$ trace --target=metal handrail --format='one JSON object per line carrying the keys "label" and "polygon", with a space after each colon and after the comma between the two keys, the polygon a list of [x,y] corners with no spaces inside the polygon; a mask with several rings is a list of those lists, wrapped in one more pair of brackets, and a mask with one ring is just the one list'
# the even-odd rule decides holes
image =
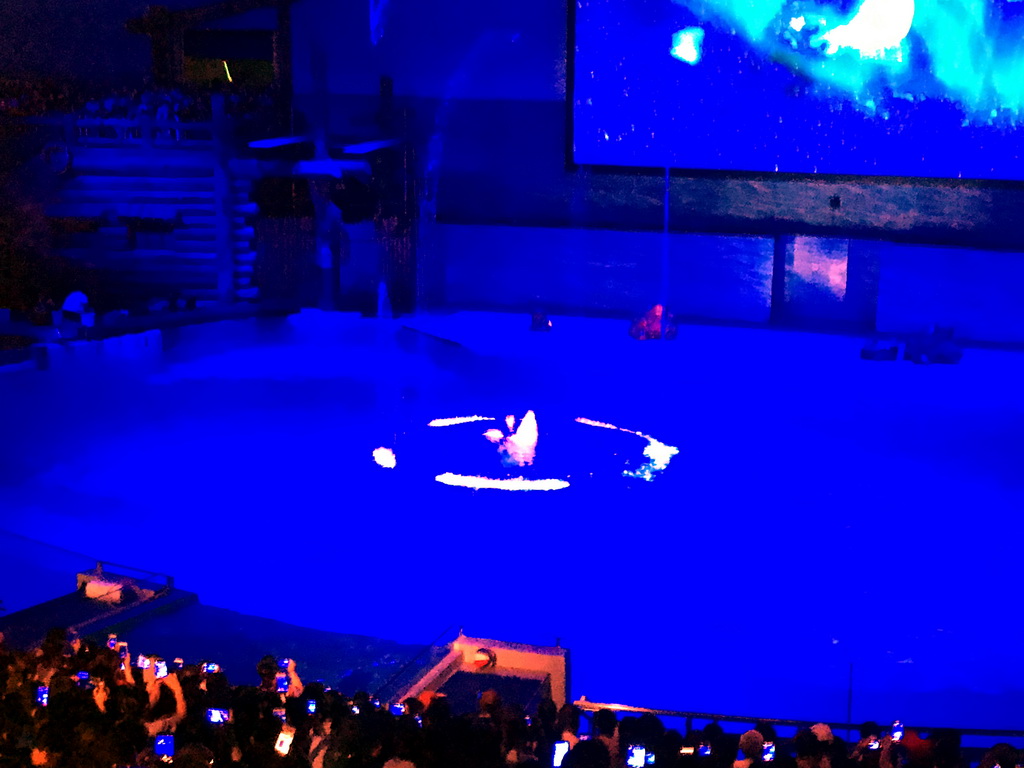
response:
{"label": "metal handrail", "polygon": [[110,566],[116,569],[132,571],[146,576],[162,578],[165,582],[164,591],[173,589],[174,585],[174,577],[165,573],[150,571],[132,566],[106,561],[98,560],[96,563],[96,570],[97,574],[102,574],[104,570],[104,566]]}
{"label": "metal handrail", "polygon": [[[633,714],[652,714],[656,716],[685,719],[689,728],[694,720],[747,723],[768,723],[773,725],[790,726],[799,728],[812,726],[821,721],[815,721],[762,717],[754,717],[658,709],[611,703],[601,703],[589,701],[583,696],[573,704],[583,712],[596,712],[602,709]],[[962,735],[1015,738],[1024,737],[1024,730],[978,729],[967,728],[931,727],[910,725],[914,730],[927,733],[939,730],[953,730]],[[826,722],[833,731],[858,731],[860,724]]]}

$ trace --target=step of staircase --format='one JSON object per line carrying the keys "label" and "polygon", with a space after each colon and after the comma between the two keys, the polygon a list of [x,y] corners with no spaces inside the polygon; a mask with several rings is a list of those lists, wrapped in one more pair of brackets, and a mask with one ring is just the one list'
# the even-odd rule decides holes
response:
{"label": "step of staircase", "polygon": [[94,236],[83,236],[79,238],[72,238],[69,245],[58,250],[67,258],[89,262],[109,258],[129,258],[134,255],[140,258],[164,258],[177,257],[189,259],[216,259],[216,237],[211,230],[201,230],[197,233],[189,233],[192,237],[178,237],[177,231],[166,235],[166,239],[155,247],[142,248],[132,247],[126,235],[116,238],[98,238]]}
{"label": "step of staircase", "polygon": [[129,233],[127,225],[108,225],[98,227],[93,234],[105,237],[120,237],[127,238]]}
{"label": "step of staircase", "polygon": [[102,251],[127,249],[130,245],[129,238],[127,232],[116,234],[76,233],[62,239],[63,246],[59,250]]}
{"label": "step of staircase", "polygon": [[145,259],[160,258],[183,258],[195,260],[217,260],[218,254],[212,250],[189,252],[184,252],[168,249],[137,249],[130,252],[141,258]]}
{"label": "step of staircase", "polygon": [[175,221],[184,216],[216,216],[212,204],[206,207],[192,204],[181,206],[166,204],[134,203],[56,203],[47,208],[47,214],[52,217],[81,218],[144,218]]}
{"label": "step of staircase", "polygon": [[218,285],[217,273],[209,270],[201,270],[165,267],[160,268],[132,270],[131,274],[126,274],[114,276],[114,282],[125,284],[158,284],[165,283],[170,286],[211,287]]}
{"label": "step of staircase", "polygon": [[[232,250],[232,285],[240,299],[255,299],[259,292],[253,284],[257,254],[254,244],[256,232],[250,221],[260,210],[251,199],[252,180],[235,176],[229,180],[226,200],[218,195],[217,156],[210,147],[143,148],[124,146],[79,146],[74,149],[73,170],[61,188],[60,201],[49,209],[50,216],[101,220],[100,226],[88,232],[62,235],[71,247],[60,250],[64,256],[86,262],[108,272],[111,283],[130,290],[134,286],[153,296],[175,290],[199,300],[217,301],[223,298],[218,286],[222,264],[217,245],[225,235]],[[114,223],[137,218],[166,221],[169,231],[152,233],[137,232],[137,238],[130,237],[130,226]],[[230,229],[222,229],[226,212]],[[133,242],[147,247],[129,248]]]}
{"label": "step of staircase", "polygon": [[121,204],[142,204],[213,205],[217,199],[214,191],[198,190],[176,190],[118,189],[95,187],[86,189],[64,189],[61,193],[61,202],[65,204],[102,204],[106,203]]}
{"label": "step of staircase", "polygon": [[95,245],[83,246],[74,246],[57,249],[58,253],[65,258],[86,263],[95,263],[109,259],[116,259],[132,252],[125,243],[116,247],[103,247]]}
{"label": "step of staircase", "polygon": [[[218,257],[216,253],[212,251],[183,252],[174,250],[152,249],[134,249],[110,250],[105,252],[92,249],[92,258],[107,260],[112,262],[147,261],[178,261],[204,263],[216,263]],[[69,258],[85,258],[89,256],[88,249],[66,249],[61,252]]]}
{"label": "step of staircase", "polygon": [[217,218],[214,211],[202,214],[195,214],[181,215],[180,222],[183,227],[190,229],[215,229],[217,224]]}
{"label": "step of staircase", "polygon": [[207,149],[156,150],[122,147],[77,147],[72,149],[74,169],[77,175],[100,175],[104,176],[180,178],[191,177],[214,177],[217,160],[214,151]]}
{"label": "step of staircase", "polygon": [[217,291],[216,275],[159,272],[134,274],[127,276],[117,276],[113,282],[122,287],[130,289],[143,290],[152,294],[165,296],[179,292],[187,295],[191,291]]}
{"label": "step of staircase", "polygon": [[171,238],[170,242],[156,243],[150,246],[158,250],[168,250],[185,256],[189,256],[198,253],[207,253],[216,251],[216,243],[215,239],[207,240],[179,240]]}
{"label": "step of staircase", "polygon": [[63,188],[62,195],[68,191],[101,190],[164,191],[215,191],[216,183],[213,177],[182,177],[132,176],[111,176],[98,174],[77,174],[69,180]]}
{"label": "step of staircase", "polygon": [[217,238],[216,227],[187,227],[173,230],[169,235],[177,242],[214,242]]}
{"label": "step of staircase", "polygon": [[197,288],[184,288],[181,292],[184,297],[193,297],[200,300],[216,301],[220,299],[220,292],[218,288],[201,287]]}

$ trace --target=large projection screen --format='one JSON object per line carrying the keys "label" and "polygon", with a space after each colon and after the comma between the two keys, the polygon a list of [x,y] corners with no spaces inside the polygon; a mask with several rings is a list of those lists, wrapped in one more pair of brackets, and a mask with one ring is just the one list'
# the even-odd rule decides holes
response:
{"label": "large projection screen", "polygon": [[801,0],[574,0],[572,83],[573,161],[585,165],[654,167],[751,172],[1009,180],[1024,180],[1021,140],[1024,99],[1024,2],[1001,0],[875,0],[818,3]]}

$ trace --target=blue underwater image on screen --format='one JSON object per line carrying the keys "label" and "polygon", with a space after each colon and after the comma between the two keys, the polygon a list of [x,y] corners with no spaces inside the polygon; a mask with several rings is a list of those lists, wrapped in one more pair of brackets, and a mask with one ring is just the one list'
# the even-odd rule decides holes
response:
{"label": "blue underwater image on screen", "polygon": [[1024,179],[1022,116],[1024,108],[1024,2],[1009,0],[877,0],[817,2],[810,0],[579,0],[575,12],[575,46],[573,68],[573,161],[583,164],[764,172],[984,179]]}

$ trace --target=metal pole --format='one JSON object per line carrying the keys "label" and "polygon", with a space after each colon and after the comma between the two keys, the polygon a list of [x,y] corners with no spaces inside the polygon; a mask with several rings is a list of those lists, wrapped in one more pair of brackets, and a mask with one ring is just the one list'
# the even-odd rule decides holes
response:
{"label": "metal pole", "polygon": [[[849,725],[853,723],[852,715],[853,701],[853,674],[854,666],[852,661],[849,665],[848,684],[847,709],[846,716],[846,721]],[[847,731],[847,741],[849,742],[851,736],[849,728]]]}
{"label": "metal pole", "polygon": [[670,169],[666,166],[664,178],[663,205],[663,228],[661,260],[661,281],[659,302],[667,311],[668,299],[669,267],[669,231],[670,209]]}

